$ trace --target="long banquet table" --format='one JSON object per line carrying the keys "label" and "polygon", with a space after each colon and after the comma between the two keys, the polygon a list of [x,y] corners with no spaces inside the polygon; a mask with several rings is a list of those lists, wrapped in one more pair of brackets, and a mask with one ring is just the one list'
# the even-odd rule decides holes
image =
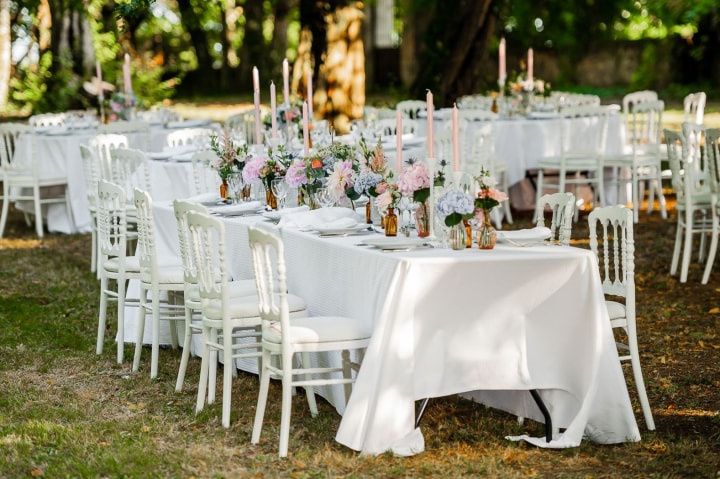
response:
{"label": "long banquet table", "polygon": [[[311,233],[285,228],[279,231],[285,241],[289,291],[306,299],[310,315],[337,315],[361,318],[372,325],[373,335],[346,408],[341,388],[325,388],[319,391],[343,416],[336,439],[352,449],[373,454],[391,450],[399,454],[413,454],[424,450],[421,432],[414,429],[414,400],[458,394],[523,417],[543,419],[526,391],[538,388],[556,426],[566,430],[546,445],[544,439],[519,437],[543,447],[570,447],[579,445],[583,437],[602,444],[640,440],[606,310],[596,259],[589,250],[557,246],[518,247],[498,245],[494,251],[429,249],[391,254],[356,245],[361,237],[321,238]],[[247,226],[263,222],[260,216],[225,218],[229,267],[233,278],[242,279],[252,277],[247,235]],[[174,219],[170,204],[155,204],[159,246],[163,255],[178,253]],[[126,316],[126,341],[135,342],[135,318]],[[320,364],[337,363],[337,356],[324,354],[313,357]],[[256,369],[252,360],[240,367],[252,371]]]}

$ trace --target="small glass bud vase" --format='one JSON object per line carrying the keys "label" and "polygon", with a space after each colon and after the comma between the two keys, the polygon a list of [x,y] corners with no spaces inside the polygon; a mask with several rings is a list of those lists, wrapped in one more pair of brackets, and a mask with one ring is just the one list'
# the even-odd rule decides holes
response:
{"label": "small glass bud vase", "polygon": [[229,188],[228,183],[226,179],[222,179],[222,183],[220,185],[220,192],[219,190],[220,197],[222,201],[227,201],[228,197]]}
{"label": "small glass bud vase", "polygon": [[468,248],[472,248],[472,228],[470,222],[467,220],[463,220],[463,224],[465,229],[465,247]]}
{"label": "small glass bud vase", "polygon": [[365,218],[366,224],[371,224],[373,223],[372,218],[372,201],[370,200],[369,199],[365,206]]}
{"label": "small glass bud vase", "polygon": [[423,238],[428,237],[430,233],[429,228],[429,221],[428,206],[427,201],[419,204],[417,209],[415,210],[415,214],[416,226],[418,237]]}
{"label": "small glass bud vase", "polygon": [[398,222],[398,218],[395,213],[393,208],[388,208],[386,214],[384,218],[384,222],[385,236],[392,237],[397,236]]}
{"label": "small glass bud vase", "polygon": [[466,248],[465,228],[464,224],[461,222],[451,227],[450,228],[448,236],[448,243],[452,250],[462,250]]}
{"label": "small glass bud vase", "polygon": [[251,198],[251,186],[249,185],[244,185],[241,191],[241,200],[244,201],[249,201]]}
{"label": "small glass bud vase", "polygon": [[484,210],[484,219],[478,230],[477,241],[479,249],[490,250],[494,248],[496,244],[497,236],[496,230],[492,224],[489,210]]}
{"label": "small glass bud vase", "polygon": [[277,210],[277,199],[275,195],[270,187],[266,187],[265,191],[266,197],[266,203],[269,208],[273,210]]}

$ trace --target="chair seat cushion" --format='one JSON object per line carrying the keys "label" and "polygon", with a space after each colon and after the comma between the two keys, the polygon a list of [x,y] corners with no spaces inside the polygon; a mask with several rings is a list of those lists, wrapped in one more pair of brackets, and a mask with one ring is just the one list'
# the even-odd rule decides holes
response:
{"label": "chair seat cushion", "polygon": [[[139,262],[138,258],[134,256],[126,256],[125,259],[125,271],[130,272],[139,273],[140,269]],[[112,257],[103,262],[103,268],[108,271],[114,272],[118,272],[120,263],[118,257]]]}
{"label": "chair seat cushion", "polygon": [[[370,338],[371,332],[370,324],[353,318],[325,316],[327,317],[318,317],[296,318],[291,320],[290,333],[290,339],[292,343],[315,343],[358,340]],[[281,328],[279,322],[275,322],[265,331],[264,340],[275,343],[281,343]]]}
{"label": "chair seat cushion", "polygon": [[[231,297],[241,297],[252,296],[256,294],[255,280],[239,280],[237,281],[232,281],[228,283],[228,289]],[[191,285],[187,292],[187,299],[194,301],[200,301],[199,288],[197,285]]]}
{"label": "chair seat cushion", "polygon": [[[251,296],[233,297],[229,300],[229,316],[231,319],[240,318],[254,318],[260,316],[258,299],[257,295],[249,295]],[[222,307],[221,300],[217,299],[209,302],[203,311],[205,317],[212,320],[218,320],[222,319]],[[303,299],[288,293],[287,298],[290,313],[295,313],[306,309],[306,305]]]}
{"label": "chair seat cushion", "polygon": [[624,318],[626,317],[626,307],[621,303],[613,301],[605,301],[610,320]]}
{"label": "chair seat cushion", "polygon": [[[170,265],[158,265],[155,280],[161,284],[184,284],[184,272],[182,266],[175,264]],[[153,282],[150,274],[143,272],[141,279],[143,282],[148,283]]]}

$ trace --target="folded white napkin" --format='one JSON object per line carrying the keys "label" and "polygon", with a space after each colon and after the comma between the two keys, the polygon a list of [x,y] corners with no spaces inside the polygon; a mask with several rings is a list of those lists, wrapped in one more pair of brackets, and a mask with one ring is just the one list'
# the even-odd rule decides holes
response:
{"label": "folded white napkin", "polygon": [[216,193],[204,193],[187,198],[187,201],[196,203],[200,203],[204,204],[206,203],[217,202],[219,199],[219,195]]}
{"label": "folded white napkin", "polygon": [[335,227],[340,228],[356,226],[362,220],[362,217],[349,208],[337,207],[330,207],[315,210],[284,215],[279,222],[279,226],[284,227],[307,229],[317,227],[331,228]]}
{"label": "folded white napkin", "polygon": [[227,205],[220,205],[208,208],[212,213],[228,214],[234,214],[257,211],[262,208],[261,202],[257,201],[250,201],[250,202]]}
{"label": "folded white napkin", "polygon": [[551,230],[546,227],[536,227],[532,228],[509,231],[498,231],[497,234],[499,240],[506,240],[523,242],[536,241],[543,241],[551,236]]}

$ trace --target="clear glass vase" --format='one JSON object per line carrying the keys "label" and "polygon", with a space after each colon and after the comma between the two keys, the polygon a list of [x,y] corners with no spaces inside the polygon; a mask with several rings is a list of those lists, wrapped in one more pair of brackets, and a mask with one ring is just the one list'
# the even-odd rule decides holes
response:
{"label": "clear glass vase", "polygon": [[450,228],[448,236],[448,243],[451,249],[456,250],[461,250],[466,248],[465,226],[461,221],[460,223],[451,227]]}
{"label": "clear glass vase", "polygon": [[479,249],[490,250],[494,248],[496,244],[497,236],[496,230],[492,224],[490,214],[490,210],[484,210],[484,219],[478,230],[477,239],[478,247]]}

